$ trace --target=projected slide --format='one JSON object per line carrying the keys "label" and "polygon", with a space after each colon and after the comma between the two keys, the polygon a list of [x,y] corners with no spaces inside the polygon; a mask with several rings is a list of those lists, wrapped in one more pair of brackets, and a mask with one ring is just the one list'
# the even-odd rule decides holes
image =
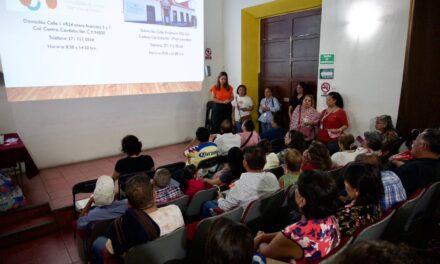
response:
{"label": "projected slide", "polygon": [[203,77],[203,0],[189,0],[185,1],[169,0],[8,0],[0,2],[0,53],[9,100],[13,101],[135,94],[192,91],[200,90]]}

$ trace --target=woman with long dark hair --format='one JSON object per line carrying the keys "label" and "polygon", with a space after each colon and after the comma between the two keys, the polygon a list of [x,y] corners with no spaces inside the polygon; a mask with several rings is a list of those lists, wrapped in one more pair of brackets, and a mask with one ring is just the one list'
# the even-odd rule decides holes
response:
{"label": "woman with long dark hair", "polygon": [[233,88],[229,85],[228,80],[228,76],[226,72],[220,72],[217,79],[217,83],[211,89],[211,99],[214,103],[212,114],[212,122],[211,133],[216,134],[220,133],[220,124],[226,119],[231,120],[232,108],[231,101],[234,99],[233,94]]}

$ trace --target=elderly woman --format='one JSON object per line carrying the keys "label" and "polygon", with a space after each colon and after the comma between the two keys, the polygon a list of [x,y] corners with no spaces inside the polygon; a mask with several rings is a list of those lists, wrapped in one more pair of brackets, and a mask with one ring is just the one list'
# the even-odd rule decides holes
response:
{"label": "elderly woman", "polygon": [[283,164],[287,153],[287,149],[294,149],[298,150],[301,154],[306,148],[306,143],[305,143],[303,134],[295,130],[291,130],[286,133],[286,134],[284,138],[284,144],[288,148],[283,150],[277,154],[279,161]]}
{"label": "elderly woman", "polygon": [[315,126],[318,125],[320,119],[320,115],[318,111],[314,108],[315,104],[313,95],[307,94],[309,95],[305,95],[302,101],[302,104],[298,105],[291,116],[290,126],[290,130],[297,130],[303,134],[305,141],[310,143],[315,137]]}
{"label": "elderly woman", "polygon": [[341,230],[341,234],[350,236],[354,234],[356,230],[363,226],[371,224],[377,221],[381,216],[380,200],[384,193],[384,189],[379,169],[377,167],[370,164],[356,162],[349,165],[345,171],[344,176],[344,182],[347,195],[351,202],[343,208],[339,210],[336,215]]}
{"label": "elderly woman", "polygon": [[340,240],[339,227],[336,219],[334,215],[337,209],[338,203],[338,192],[336,184],[333,179],[323,172],[315,171],[309,171],[300,175],[295,192],[295,201],[302,215],[301,221],[288,226],[280,232],[267,234],[263,232],[258,232],[254,240],[254,246],[260,253],[266,257],[284,261],[290,258],[290,263],[317,261],[327,255],[332,249],[338,245]]}
{"label": "elderly woman", "polygon": [[262,131],[259,132],[264,132],[270,129],[273,116],[276,112],[280,111],[280,104],[277,98],[273,97],[271,88],[267,87],[264,91],[264,95],[265,97],[261,99],[259,109],[260,116],[258,120],[259,120],[261,125]]}
{"label": "elderly woman", "polygon": [[397,131],[394,127],[393,125],[391,116],[387,115],[382,115],[377,117],[376,116],[375,128],[378,133],[382,136],[383,150],[390,150],[394,143],[398,141],[399,137]]}
{"label": "elderly woman", "polygon": [[343,100],[340,94],[336,92],[330,92],[326,99],[327,108],[321,112],[320,125],[318,139],[326,145],[330,152],[331,155],[339,150],[338,143],[338,139],[341,134],[348,128],[348,121],[346,113],[343,108],[344,106]]}

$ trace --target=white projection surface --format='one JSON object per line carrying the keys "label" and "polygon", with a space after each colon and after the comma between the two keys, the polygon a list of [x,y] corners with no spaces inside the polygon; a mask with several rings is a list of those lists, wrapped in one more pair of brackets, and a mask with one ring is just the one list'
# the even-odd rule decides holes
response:
{"label": "white projection surface", "polygon": [[99,86],[105,95],[105,88],[115,89],[115,85],[128,84],[143,84],[143,89],[149,88],[145,84],[154,84],[155,89],[149,93],[160,92],[160,84],[165,83],[165,87],[183,86],[187,83],[193,84],[204,79],[203,36],[203,0],[178,1],[174,0],[7,0],[0,2],[0,55],[7,89],[24,90],[32,87],[49,90],[78,86]]}

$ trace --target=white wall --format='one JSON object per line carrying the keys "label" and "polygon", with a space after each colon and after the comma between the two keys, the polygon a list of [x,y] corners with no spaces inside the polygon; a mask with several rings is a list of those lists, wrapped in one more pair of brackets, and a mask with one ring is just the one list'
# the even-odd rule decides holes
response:
{"label": "white wall", "polygon": [[[204,123],[206,104],[209,97],[209,89],[215,81],[214,77],[205,79],[202,92],[187,93],[91,98],[84,99],[20,102],[9,103],[6,99],[4,83],[0,83],[0,133],[18,132],[24,141],[38,167],[43,168],[113,155],[120,152],[120,139],[127,134],[133,134],[139,137],[145,148],[167,145],[184,141],[193,136],[196,128]],[[223,2],[216,0],[206,0],[205,5],[205,47],[211,47],[214,51],[213,60],[209,61],[213,74],[217,74],[223,64],[223,39],[222,12]]]}
{"label": "white wall", "polygon": [[[408,26],[410,0],[371,0],[367,1],[361,0],[323,0],[321,26],[320,53],[335,53],[335,79],[328,82],[343,96],[346,110],[349,116],[350,127],[349,131],[355,135],[360,134],[369,129],[373,118],[378,115],[387,114],[392,115],[394,123],[397,119],[403,74],[404,60]],[[363,3],[367,3],[376,7],[377,21],[377,30],[369,37],[361,35],[353,37],[347,30],[350,11],[354,6]],[[318,95],[318,108],[322,110],[325,106],[325,97]],[[330,65],[321,65],[321,68],[330,68]],[[321,84],[323,80],[318,81],[318,93]],[[367,22],[369,26],[374,25],[375,21]],[[367,12],[368,8],[364,7],[362,11]],[[365,33],[368,28],[360,33]],[[370,18],[370,14],[365,14]]]}
{"label": "white wall", "polygon": [[[264,3],[271,2],[271,0],[243,0],[239,1],[235,0],[224,0],[224,43],[223,43],[225,51],[224,62],[225,62],[224,67],[228,74],[230,84],[235,88],[241,83],[241,71],[242,67],[241,54],[241,10],[248,7],[259,5]],[[256,89],[259,87],[247,87],[250,89]]]}

